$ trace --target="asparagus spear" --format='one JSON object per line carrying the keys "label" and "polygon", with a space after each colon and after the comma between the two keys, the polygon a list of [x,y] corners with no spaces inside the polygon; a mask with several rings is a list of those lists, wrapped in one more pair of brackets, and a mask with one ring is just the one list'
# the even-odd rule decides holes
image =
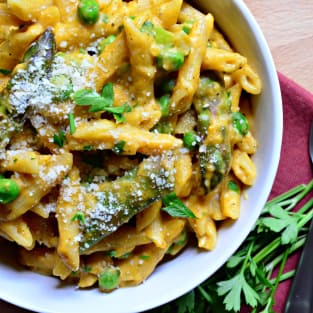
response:
{"label": "asparagus spear", "polygon": [[[231,148],[228,131],[229,125],[231,121],[230,115],[231,113],[228,96],[223,85],[216,80],[213,80],[206,77],[201,77],[198,90],[193,101],[198,117],[198,131],[200,139],[198,157],[199,155],[199,162],[202,188],[201,192],[205,194],[216,187],[228,173],[230,166],[230,162]],[[214,119],[213,134],[209,127]],[[217,128],[219,132],[215,132]]]}
{"label": "asparagus spear", "polygon": [[[127,222],[135,215],[144,209],[152,203],[159,200],[164,196],[173,191],[174,187],[173,157],[169,153],[161,156],[152,156],[143,161],[135,172],[130,175],[126,175],[111,182],[103,183],[100,187],[99,191],[93,195],[90,208],[86,210],[83,223],[81,223],[81,230],[80,247],[82,252],[98,242],[103,238],[116,230],[118,227]],[[90,192],[88,197],[91,197]]]}
{"label": "asparagus spear", "polygon": [[32,93],[27,89],[27,85],[32,81],[47,74],[48,73],[56,50],[54,36],[52,31],[49,27],[37,41],[33,43],[25,53],[23,61],[25,66],[25,70],[19,70],[13,75],[6,87],[0,95],[0,151],[2,151],[9,142],[10,138],[14,132],[18,131],[23,126],[24,120],[23,115],[28,107],[30,98],[32,97]]}

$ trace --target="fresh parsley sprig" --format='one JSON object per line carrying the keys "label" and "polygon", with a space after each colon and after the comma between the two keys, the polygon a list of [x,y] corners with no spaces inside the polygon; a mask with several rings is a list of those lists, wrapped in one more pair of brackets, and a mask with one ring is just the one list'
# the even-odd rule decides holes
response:
{"label": "fresh parsley sprig", "polygon": [[89,112],[99,112],[103,111],[105,112],[112,113],[117,123],[125,122],[124,113],[131,111],[131,106],[126,103],[120,106],[113,106],[114,102],[114,92],[113,85],[111,82],[103,86],[101,94],[97,93],[95,90],[89,89],[82,89],[75,92],[73,96],[73,99],[77,105],[84,106],[89,106]]}
{"label": "fresh parsley sprig", "polygon": [[[313,197],[306,197],[306,203],[300,202],[313,190],[313,180],[307,184],[300,185],[278,196],[267,202],[255,227],[234,255],[213,275],[192,291],[174,301],[151,311],[153,312],[164,313],[168,312],[191,313],[199,313],[210,312],[215,313],[238,312],[245,305],[251,308],[251,312],[273,313],[273,307],[275,303],[275,293],[280,282],[290,278],[294,275],[295,270],[284,272],[285,265],[288,257],[297,250],[304,246],[308,230],[306,226],[313,217]],[[292,211],[301,203],[301,207],[296,212]],[[275,268],[278,268],[277,274],[273,275]]]}

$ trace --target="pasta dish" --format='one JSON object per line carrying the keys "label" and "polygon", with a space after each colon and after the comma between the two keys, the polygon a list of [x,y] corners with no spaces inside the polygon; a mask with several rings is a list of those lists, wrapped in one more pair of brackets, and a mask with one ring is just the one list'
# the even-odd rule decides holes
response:
{"label": "pasta dish", "polygon": [[236,220],[240,215],[240,201],[245,188],[253,185],[257,172],[251,157],[256,151],[257,145],[253,129],[253,114],[248,95],[261,93],[261,80],[244,55],[234,51],[215,23],[212,14],[204,14],[187,2],[180,0],[38,0],[34,1],[0,0],[0,236],[1,240],[13,242],[21,264],[34,271],[76,283],[81,289],[96,286],[102,291],[141,284],[162,260],[176,256],[189,244],[195,244],[202,250],[213,250],[218,240],[218,227],[223,220]]}

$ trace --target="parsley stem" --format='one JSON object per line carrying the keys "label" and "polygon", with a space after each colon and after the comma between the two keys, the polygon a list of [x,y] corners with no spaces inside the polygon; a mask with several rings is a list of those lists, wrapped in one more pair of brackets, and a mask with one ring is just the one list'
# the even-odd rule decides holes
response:
{"label": "parsley stem", "polygon": [[[279,278],[279,282],[281,282],[287,280],[291,278],[295,275],[296,270],[293,270],[289,271],[285,273],[281,274],[281,276]],[[275,280],[277,279],[275,278],[274,278],[269,281],[271,282],[269,283],[274,284]]]}
{"label": "parsley stem", "polygon": [[197,288],[201,294],[205,299],[206,300],[209,302],[207,303],[211,303],[212,300],[208,294],[200,284]]}
{"label": "parsley stem", "polygon": [[297,213],[302,214],[306,212],[307,210],[308,209],[312,207],[313,207],[313,198],[311,198],[308,202],[303,205],[304,206],[300,208],[297,212]]}
{"label": "parsley stem", "polygon": [[[302,235],[304,236],[300,236],[296,242],[290,246],[290,254],[291,254],[303,246],[304,246],[306,239],[306,235]],[[281,261],[283,257],[283,254],[280,254],[277,256],[270,262],[265,266],[265,270],[266,272],[275,268]]]}
{"label": "parsley stem", "polygon": [[286,210],[290,210],[296,206],[296,204],[300,202],[313,188],[313,180],[312,180],[307,184],[301,184],[282,194],[278,196],[267,202],[262,212],[262,214],[267,213],[270,207],[276,204],[282,206],[280,207],[287,206]]}
{"label": "parsley stem", "polygon": [[268,301],[265,308],[262,312],[263,313],[267,313],[273,312],[272,308],[274,304],[274,296],[277,289],[278,285],[280,281],[280,278],[282,274],[286,264],[287,259],[290,253],[290,247],[288,247],[283,254],[283,258],[280,265],[277,276],[276,277],[274,280],[274,285],[272,289],[271,287],[271,291],[269,296]]}
{"label": "parsley stem", "polygon": [[247,267],[248,265],[248,261],[250,261],[251,257],[251,253],[253,250],[254,245],[254,241],[252,241],[249,246],[248,250],[243,263],[240,271],[243,275],[243,273]]}
{"label": "parsley stem", "polygon": [[260,262],[272,252],[280,246],[281,242],[281,238],[279,237],[277,238],[271,242],[266,246],[261,249],[253,258],[253,260],[257,263],[259,263]]}
{"label": "parsley stem", "polygon": [[[312,219],[313,215],[313,208],[312,210],[308,212],[308,213],[303,216],[297,224],[298,229],[300,229],[307,223]],[[313,203],[313,197],[308,203],[310,202],[310,207],[312,207]]]}
{"label": "parsley stem", "polygon": [[275,204],[280,203],[283,201],[292,197],[296,194],[300,193],[305,187],[305,185],[303,184],[301,184],[282,194],[272,199],[267,202],[262,213],[267,212],[269,207],[270,207]]}
{"label": "parsley stem", "polygon": [[304,185],[304,189],[295,197],[289,200],[284,201],[279,204],[282,206],[288,205],[288,207],[284,209],[288,211],[289,211],[293,208],[312,190],[313,186],[313,180],[312,180],[306,185]]}

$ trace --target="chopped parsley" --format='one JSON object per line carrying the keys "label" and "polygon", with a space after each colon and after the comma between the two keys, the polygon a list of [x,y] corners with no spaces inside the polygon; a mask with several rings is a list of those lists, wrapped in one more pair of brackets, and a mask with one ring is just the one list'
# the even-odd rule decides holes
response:
{"label": "chopped parsley", "polygon": [[125,253],[122,255],[117,258],[119,259],[125,259],[129,258],[132,254],[131,252],[126,252],[128,253]]}
{"label": "chopped parsley", "polygon": [[0,73],[4,75],[9,75],[11,72],[11,70],[4,69],[0,68]]}
{"label": "chopped parsley", "polygon": [[110,35],[101,41],[98,47],[98,52],[99,54],[103,52],[104,48],[110,44],[114,41],[115,41],[116,37],[116,36],[112,34],[113,35]]}
{"label": "chopped parsley", "polygon": [[114,102],[114,93],[113,84],[110,82],[104,86],[102,90],[101,95],[95,91],[91,89],[83,89],[79,90],[74,93],[73,98],[76,104],[82,106],[90,106],[89,112],[99,112],[104,111],[110,113],[112,113],[117,123],[125,122],[125,118],[123,114],[131,111],[131,106],[126,103],[120,106],[113,106]]}
{"label": "chopped parsley", "polygon": [[115,107],[106,108],[106,111],[113,114],[114,117],[117,123],[121,123],[126,121],[124,114],[124,113],[131,112],[131,106],[128,104],[126,103],[121,106]]}
{"label": "chopped parsley", "polygon": [[117,254],[115,250],[110,250],[109,252],[108,250],[106,254],[110,257],[116,257],[116,253]]}
{"label": "chopped parsley", "polygon": [[87,273],[91,272],[92,268],[90,265],[87,265],[82,268],[83,272]]}
{"label": "chopped parsley", "polygon": [[86,222],[85,218],[84,213],[80,212],[76,212],[73,216],[70,221],[78,221],[83,224],[87,223]]}
{"label": "chopped parsley", "polygon": [[92,145],[85,145],[84,147],[83,145],[83,150],[86,151],[90,151],[94,148],[93,147]]}
{"label": "chopped parsley", "polygon": [[166,206],[161,209],[163,210],[173,217],[193,218],[197,218],[196,217],[192,211],[178,198],[174,192],[173,192],[162,198],[163,204]]}
{"label": "chopped parsley", "polygon": [[58,145],[60,148],[64,146],[65,140],[65,135],[64,131],[60,130],[59,133],[55,134],[54,133],[53,140],[54,144]]}
{"label": "chopped parsley", "polygon": [[107,105],[108,106],[112,106],[114,102],[114,94],[113,83],[109,82],[108,84],[104,85],[104,86],[101,93],[101,97],[106,101]]}
{"label": "chopped parsley", "polygon": [[227,185],[228,189],[229,189],[238,193],[239,193],[240,189],[239,191],[239,187],[238,185],[235,181],[231,180],[230,180]]}
{"label": "chopped parsley", "polygon": [[73,96],[73,98],[76,104],[82,106],[100,107],[104,107],[110,105],[110,103],[107,103],[105,99],[95,91],[91,89],[83,89],[76,91]]}
{"label": "chopped parsley", "polygon": [[75,121],[74,116],[74,114],[73,113],[69,113],[69,119],[70,133],[73,134],[75,133],[76,129]]}
{"label": "chopped parsley", "polygon": [[124,148],[126,143],[126,141],[122,140],[120,141],[118,141],[114,146],[112,149],[112,151],[116,153],[117,154],[122,154],[124,152]]}

